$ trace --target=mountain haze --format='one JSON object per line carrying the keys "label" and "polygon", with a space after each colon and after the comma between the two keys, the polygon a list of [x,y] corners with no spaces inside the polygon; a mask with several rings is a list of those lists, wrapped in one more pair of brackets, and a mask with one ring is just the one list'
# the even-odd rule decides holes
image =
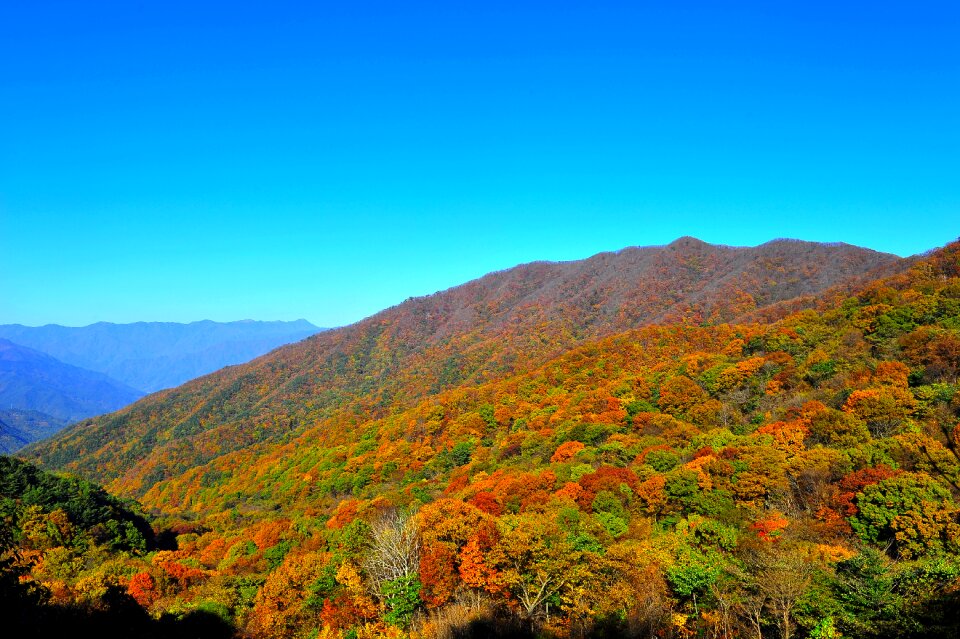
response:
{"label": "mountain haze", "polygon": [[0,410],[0,454],[10,454],[22,448],[30,443],[47,437],[54,434],[65,426],[66,422],[40,412],[20,409]]}
{"label": "mountain haze", "polygon": [[246,362],[279,346],[305,338],[321,330],[305,320],[291,321],[240,321],[223,323],[206,320],[186,324],[169,322],[140,322],[129,324],[98,323],[83,327],[0,325],[0,337],[46,353],[68,364],[103,373],[145,393],[172,387],[225,366]]}
{"label": "mountain haze", "polygon": [[131,403],[141,397],[142,393],[102,374],[66,364],[44,353],[16,344],[5,339],[0,339],[0,409],[17,409],[38,411],[59,420],[68,422],[116,410]]}
{"label": "mountain haze", "polygon": [[706,324],[725,322],[772,304],[865,280],[879,272],[893,272],[910,264],[907,260],[858,247],[780,240],[752,248],[713,246],[692,238],[682,238],[666,246],[630,248],[573,262],[536,262],[493,274],[427,297],[414,298],[353,325],[328,331],[275,351],[248,364],[224,369],[175,389],[160,392],[120,412],[76,424],[53,441],[31,448],[27,454],[48,467],[67,469],[108,484],[126,494],[143,495],[155,484],[238,449],[265,449],[334,414],[347,421],[363,420],[414,404],[418,399],[454,386],[478,384],[536,366],[586,341],[655,323]]}

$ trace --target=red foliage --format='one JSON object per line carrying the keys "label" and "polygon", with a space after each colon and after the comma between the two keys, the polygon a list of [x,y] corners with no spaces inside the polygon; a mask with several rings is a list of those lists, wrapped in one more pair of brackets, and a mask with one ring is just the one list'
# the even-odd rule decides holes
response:
{"label": "red foliage", "polygon": [[740,453],[738,449],[734,447],[725,447],[719,451],[718,456],[721,460],[731,461],[737,459]]}
{"label": "red foliage", "polygon": [[758,521],[750,525],[750,529],[754,531],[761,540],[769,542],[777,541],[783,531],[789,524],[789,520],[778,514],[774,514],[767,518]]}
{"label": "red foliage", "polygon": [[422,587],[420,595],[422,600],[430,607],[440,607],[449,601],[455,592],[459,577],[455,562],[457,554],[447,544],[439,543],[425,545],[422,549],[419,574]]}
{"label": "red foliage", "polygon": [[840,492],[837,497],[837,503],[839,512],[847,517],[857,514],[858,510],[854,502],[857,493],[861,492],[865,487],[898,475],[903,471],[895,470],[886,465],[882,464],[875,467],[862,469],[849,474],[839,482]]}
{"label": "red foliage", "polygon": [[345,630],[355,625],[358,621],[360,617],[352,599],[349,595],[343,594],[331,599],[325,599],[320,614],[321,621],[323,626],[334,631],[340,631]]}
{"label": "red foliage", "polygon": [[157,588],[155,581],[149,572],[143,571],[132,576],[126,590],[142,607],[147,608],[151,606],[158,596]]}
{"label": "red foliage", "polygon": [[693,454],[693,459],[697,459],[703,457],[715,455],[715,452],[712,447],[707,446],[700,449]]}
{"label": "red foliage", "polygon": [[471,498],[468,502],[478,508],[478,509],[494,516],[502,515],[504,511],[502,504],[496,498],[493,493],[484,491],[478,493]]}
{"label": "red foliage", "polygon": [[594,472],[583,476],[579,482],[584,490],[577,500],[581,508],[589,509],[598,492],[605,490],[618,494],[621,484],[625,484],[632,490],[636,490],[639,480],[635,473],[631,470],[626,468],[618,468],[610,466],[602,466]]}
{"label": "red foliage", "polygon": [[462,474],[455,475],[450,479],[447,486],[444,491],[444,494],[449,495],[454,494],[464,489],[469,483],[469,476],[465,473],[460,473]]}
{"label": "red foliage", "polygon": [[176,582],[180,590],[184,590],[194,584],[198,583],[207,576],[202,570],[186,565],[174,560],[159,562],[159,567],[171,578]]}

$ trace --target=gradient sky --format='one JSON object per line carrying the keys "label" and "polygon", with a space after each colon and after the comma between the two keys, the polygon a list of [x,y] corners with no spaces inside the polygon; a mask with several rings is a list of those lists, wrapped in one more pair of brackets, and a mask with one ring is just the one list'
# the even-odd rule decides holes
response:
{"label": "gradient sky", "polygon": [[81,325],[97,321],[305,318],[323,327],[349,323],[414,295],[427,294],[524,261],[576,259],[632,245],[662,244],[687,234],[715,243],[754,245],[778,237],[847,242],[908,256],[944,244],[960,236],[960,3],[952,2],[659,2],[249,2],[52,2],[34,0],[0,5],[0,323]]}

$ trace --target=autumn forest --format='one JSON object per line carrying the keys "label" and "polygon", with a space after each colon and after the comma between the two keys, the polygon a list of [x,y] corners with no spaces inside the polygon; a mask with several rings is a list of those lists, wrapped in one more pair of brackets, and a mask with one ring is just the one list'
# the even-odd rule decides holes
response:
{"label": "autumn forest", "polygon": [[712,246],[686,237],[666,247],[630,249],[573,263],[533,263],[400,305],[353,325],[320,333],[254,360],[149,396],[118,412],[84,420],[0,463],[0,612],[13,637],[47,637],[61,632],[104,637],[236,637],[316,639],[524,637],[575,639],[616,637],[800,639],[957,637],[960,621],[960,243],[905,260],[848,246],[779,241],[751,249]]}

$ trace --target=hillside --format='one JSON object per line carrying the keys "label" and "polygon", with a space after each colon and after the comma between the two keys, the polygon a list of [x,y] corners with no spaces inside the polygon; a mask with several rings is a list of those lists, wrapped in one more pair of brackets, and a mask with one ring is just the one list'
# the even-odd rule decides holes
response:
{"label": "hillside", "polygon": [[36,411],[17,409],[0,410],[0,454],[7,454],[17,451],[32,442],[40,440],[52,435],[63,428],[67,422]]}
{"label": "hillside", "polygon": [[16,409],[37,411],[64,422],[68,422],[116,410],[139,399],[143,394],[105,375],[66,364],[43,353],[0,338],[0,406],[4,409]]}
{"label": "hillside", "polygon": [[117,324],[102,322],[85,327],[0,325],[0,337],[48,354],[68,364],[103,373],[145,393],[173,387],[184,382],[227,366],[246,362],[285,344],[301,340],[321,330],[305,320],[289,322],[242,321],[222,323],[207,320],[187,324],[167,322],[140,322],[129,324]]}
{"label": "hillside", "polygon": [[904,268],[910,262],[857,247],[779,240],[754,248],[714,247],[689,237],[666,246],[626,249],[576,262],[529,264],[493,274],[429,297],[415,298],[348,327],[332,330],[283,348],[243,366],[229,368],[149,398],[121,412],[76,425],[55,441],[30,450],[29,456],[49,467],[68,469],[140,496],[154,484],[228,453],[261,444],[268,448],[337,413],[344,419],[362,419],[413,405],[425,396],[460,385],[474,385],[538,365],[583,342],[652,323],[714,324],[776,302],[862,280],[878,270]]}
{"label": "hillside", "polygon": [[0,456],[0,609],[6,635],[29,639],[43,639],[64,635],[108,639],[123,639],[133,636],[148,639],[227,638],[232,636],[230,625],[212,614],[195,612],[184,616],[153,619],[117,581],[115,573],[109,577],[85,575],[80,581],[78,597],[66,597],[66,581],[75,582],[78,573],[86,567],[112,563],[114,570],[122,573],[130,559],[154,548],[153,532],[143,515],[97,486],[76,478],[62,477],[47,473],[13,458]]}
{"label": "hillside", "polygon": [[[650,637],[955,637],[960,575],[960,243],[927,256],[899,274],[864,284],[850,294],[770,323],[699,326],[679,323],[641,327],[583,343],[537,366],[482,383],[460,385],[370,416],[332,414],[276,443],[265,440],[148,484],[133,472],[112,482],[119,494],[139,494],[163,533],[176,536],[177,548],[91,569],[63,583],[61,599],[81,598],[91,573],[123,586],[151,613],[215,610],[248,636],[267,637]],[[145,463],[161,466],[176,449],[158,447]],[[33,573],[42,584],[54,580],[43,565]]]}

